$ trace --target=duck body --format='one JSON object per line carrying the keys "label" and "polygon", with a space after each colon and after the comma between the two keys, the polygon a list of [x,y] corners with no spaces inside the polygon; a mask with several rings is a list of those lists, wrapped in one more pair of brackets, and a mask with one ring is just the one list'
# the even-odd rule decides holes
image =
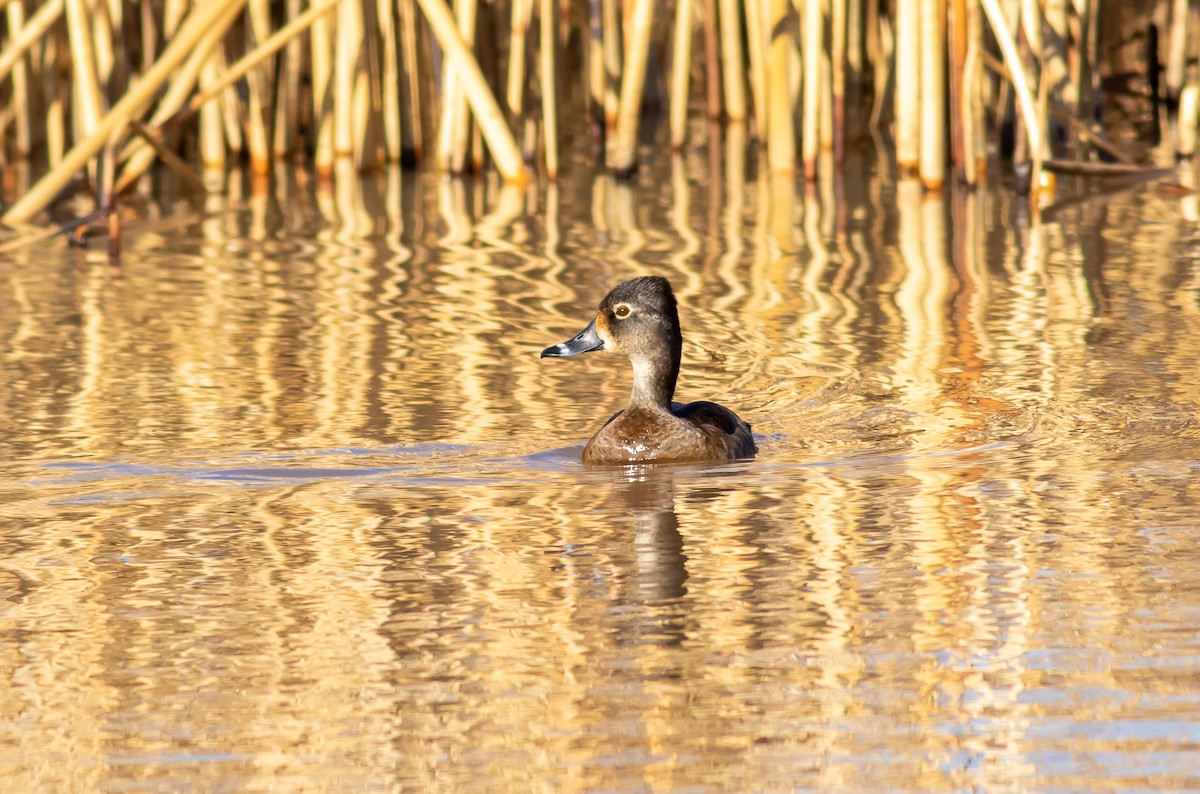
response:
{"label": "duck body", "polygon": [[687,404],[673,402],[669,413],[633,408],[619,412],[589,440],[583,452],[583,460],[588,463],[609,464],[654,462],[723,460],[752,457],[756,452],[750,425],[729,409],[713,402],[699,401]]}
{"label": "duck body", "polygon": [[682,343],[676,299],[668,281],[662,277],[646,276],[620,283],[603,299],[591,324],[569,341],[546,348],[541,357],[567,357],[600,349],[628,356],[633,366],[634,382],[628,407],[614,415],[586,444],[582,457],[586,463],[613,465],[656,462],[713,461],[752,457],[757,451],[749,425],[728,408],[706,400],[685,404],[672,401],[680,364]]}

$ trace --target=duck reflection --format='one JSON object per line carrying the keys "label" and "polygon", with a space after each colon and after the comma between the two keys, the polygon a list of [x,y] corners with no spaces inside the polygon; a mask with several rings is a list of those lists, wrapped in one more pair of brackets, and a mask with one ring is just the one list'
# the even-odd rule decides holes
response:
{"label": "duck reflection", "polygon": [[[663,648],[678,647],[686,637],[688,629],[683,606],[687,590],[687,558],[675,508],[675,486],[673,472],[646,467],[630,467],[613,474],[612,491],[614,503],[622,504],[632,533],[626,536],[623,552],[615,556],[627,558],[618,564],[624,569],[623,585],[615,594],[613,615],[619,619],[617,634],[621,646],[654,646]],[[617,527],[619,534],[629,531],[625,527]]]}
{"label": "duck reflection", "polygon": [[638,604],[656,605],[682,598],[686,593],[687,570],[682,538],[674,505],[674,481],[672,473],[647,468],[643,471],[628,471],[621,474],[613,489],[627,505],[634,532],[634,564],[630,600]]}

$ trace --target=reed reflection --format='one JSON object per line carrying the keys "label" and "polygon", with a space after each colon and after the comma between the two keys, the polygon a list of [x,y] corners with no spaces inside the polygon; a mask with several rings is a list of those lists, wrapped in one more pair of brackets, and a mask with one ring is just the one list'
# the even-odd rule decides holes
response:
{"label": "reed reflection", "polygon": [[[1157,193],[1113,196],[1027,228],[1004,194],[920,192],[881,173],[805,186],[757,171],[734,124],[716,175],[686,154],[620,185],[606,174],[525,189],[404,172],[262,186],[231,173],[229,193],[143,222],[114,271],[103,252],[18,249],[0,259],[0,436],[4,444],[0,593],[10,652],[0,656],[8,767],[25,790],[129,786],[131,766],[147,787],[307,785],[470,790],[486,783],[522,791],[547,780],[554,790],[884,788],[1087,788],[1093,781],[1065,758],[1103,756],[1135,764],[1143,752],[1188,762],[1195,719],[1196,524],[1200,332],[1193,228]],[[603,360],[550,370],[536,360],[545,339],[573,330],[606,284],[639,272],[659,272],[678,283],[687,335],[682,395],[714,395],[746,408],[764,450],[751,466],[603,472],[580,467],[577,447],[628,395],[625,371]],[[1185,778],[1152,768],[1137,785],[1168,791]]]}

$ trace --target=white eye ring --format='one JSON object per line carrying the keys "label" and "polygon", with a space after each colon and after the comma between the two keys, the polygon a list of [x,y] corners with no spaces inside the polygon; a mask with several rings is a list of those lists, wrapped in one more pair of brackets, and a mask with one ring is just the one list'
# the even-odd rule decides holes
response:
{"label": "white eye ring", "polygon": [[614,315],[619,319],[623,319],[631,314],[631,310],[629,306],[624,304],[620,304],[614,308]]}

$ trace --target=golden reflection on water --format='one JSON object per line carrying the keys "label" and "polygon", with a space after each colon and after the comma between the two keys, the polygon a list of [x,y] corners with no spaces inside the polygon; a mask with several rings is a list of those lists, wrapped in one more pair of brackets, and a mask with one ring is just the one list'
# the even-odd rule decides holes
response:
{"label": "golden reflection on water", "polygon": [[[1033,226],[1005,192],[933,195],[853,162],[844,181],[800,185],[763,174],[732,127],[721,172],[699,159],[673,159],[627,183],[590,173],[580,160],[560,185],[527,190],[400,171],[315,185],[293,176],[272,184],[231,179],[226,196],[168,206],[133,223],[119,265],[95,251],[24,247],[0,260],[0,430],[7,462],[0,467],[1,775],[11,790],[176,789],[387,790],[1187,790],[1200,781],[1200,556],[1196,548],[1198,237],[1185,205],[1147,190],[1083,202]],[[628,374],[605,357],[543,363],[537,351],[577,329],[614,281],[647,270],[669,275],[681,296],[687,341],[681,397],[721,399],[752,420],[763,450],[753,463],[643,470],[584,470],[578,446],[625,398]]]}

